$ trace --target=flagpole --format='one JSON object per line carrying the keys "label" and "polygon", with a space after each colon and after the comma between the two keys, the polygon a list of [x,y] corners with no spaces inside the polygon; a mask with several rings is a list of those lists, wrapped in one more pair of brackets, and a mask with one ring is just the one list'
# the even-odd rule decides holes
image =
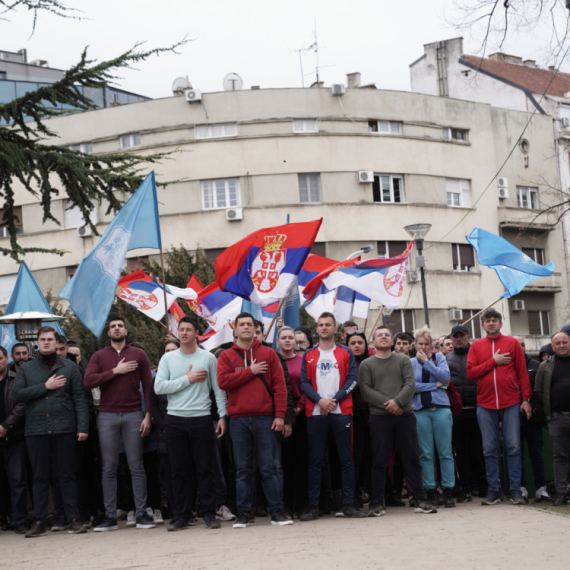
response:
{"label": "flagpole", "polygon": [[272,319],[267,331],[266,332],[264,338],[265,342],[268,337],[270,332],[281,310],[286,299],[284,296],[281,300],[277,310],[275,313],[274,317]]}
{"label": "flagpole", "polygon": [[170,332],[169,322],[168,315],[168,308],[166,288],[165,271],[164,264],[163,251],[160,247],[160,259],[162,275],[162,285],[164,298],[165,308],[165,314],[166,328],[169,334]]}
{"label": "flagpole", "polygon": [[371,342],[373,338],[373,334],[379,320],[382,315],[384,310],[384,306],[382,306],[373,325],[371,334],[369,339],[368,342]]}
{"label": "flagpole", "polygon": [[502,296],[484,308],[480,311],[464,322],[463,321],[462,326],[464,326],[470,322],[486,310],[494,305],[498,302],[504,297]]}

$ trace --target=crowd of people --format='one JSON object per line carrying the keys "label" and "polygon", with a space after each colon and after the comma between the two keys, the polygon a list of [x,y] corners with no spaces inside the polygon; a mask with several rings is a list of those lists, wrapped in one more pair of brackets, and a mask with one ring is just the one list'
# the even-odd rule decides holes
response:
{"label": "crowd of people", "polygon": [[[200,323],[191,315],[180,319],[177,338],[168,335],[158,367],[151,365],[142,345],[131,339],[123,318],[111,316],[108,323],[109,345],[93,354],[84,369],[80,346],[46,325],[39,330],[35,356],[24,343],[14,344],[10,355],[0,346],[0,525],[32,539],[56,531],[75,533],[115,531],[123,519],[127,528],[151,529],[166,522],[167,531],[177,531],[202,522],[209,529],[219,529],[226,520],[239,529],[265,517],[275,526],[292,525],[295,518],[311,522],[326,514],[352,518],[386,515],[387,507],[411,506],[417,514],[431,514],[480,497],[484,506],[505,501],[506,479],[512,505],[529,502],[524,470],[524,442],[528,446],[536,500],[561,505],[567,502],[570,443],[570,326],[553,335],[551,344],[541,350],[538,362],[525,353],[525,338],[502,335],[502,314],[488,308],[480,319],[486,337],[472,342],[467,328],[459,325],[437,340],[426,327],[393,335],[387,326],[378,326],[371,335],[372,344],[354,322],[344,322],[338,343],[338,326],[332,313],[323,313],[317,321],[315,340],[308,327],[293,329],[279,322],[275,349],[264,342],[263,324],[244,312],[234,319],[234,342],[209,352],[199,346]],[[548,492],[543,454],[543,431],[548,427],[553,449],[554,489]],[[500,470],[501,432],[508,469]]]}

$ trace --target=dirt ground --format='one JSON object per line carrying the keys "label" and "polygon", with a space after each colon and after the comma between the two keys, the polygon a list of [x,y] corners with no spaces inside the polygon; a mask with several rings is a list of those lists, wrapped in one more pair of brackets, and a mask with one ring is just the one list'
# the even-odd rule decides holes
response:
{"label": "dirt ground", "polygon": [[292,526],[281,527],[271,526],[267,518],[262,518],[245,529],[232,529],[231,523],[224,523],[220,531],[207,530],[203,524],[178,532],[167,532],[165,526],[150,530],[122,529],[116,532],[70,535],[62,533],[49,533],[44,537],[29,540],[12,532],[0,533],[0,568],[4,570],[37,568],[60,570],[167,568],[218,569],[308,569],[315,570],[386,568],[411,569],[475,569],[479,570],[527,568],[570,569],[570,517],[556,512],[506,504],[484,507],[477,501],[429,515],[415,514],[411,508],[389,508],[385,517],[353,520],[327,516],[310,523],[295,522]]}

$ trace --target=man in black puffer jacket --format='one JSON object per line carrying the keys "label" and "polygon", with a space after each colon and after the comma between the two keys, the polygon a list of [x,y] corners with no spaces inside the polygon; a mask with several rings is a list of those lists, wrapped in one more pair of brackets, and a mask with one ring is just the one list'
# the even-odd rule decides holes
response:
{"label": "man in black puffer jacket", "polygon": [[454,326],[451,332],[454,349],[446,358],[450,371],[450,379],[456,388],[463,402],[463,409],[459,416],[454,419],[453,426],[453,443],[456,456],[456,464],[459,477],[460,490],[457,498],[458,502],[472,502],[472,490],[477,490],[480,496],[485,496],[487,491],[484,460],[481,435],[477,417],[477,381],[469,381],[467,377],[467,359],[470,346],[469,342],[470,336],[466,327],[462,325]]}

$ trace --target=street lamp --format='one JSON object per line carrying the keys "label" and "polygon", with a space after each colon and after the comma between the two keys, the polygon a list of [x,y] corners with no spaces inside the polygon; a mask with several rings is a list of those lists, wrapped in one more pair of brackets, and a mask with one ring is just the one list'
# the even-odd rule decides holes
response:
{"label": "street lamp", "polygon": [[347,260],[348,260],[358,255],[367,253],[373,250],[373,246],[371,245],[368,245],[364,246],[360,249],[350,254],[346,259]]}
{"label": "street lamp", "polygon": [[422,254],[424,239],[431,228],[431,224],[424,223],[423,223],[409,225],[404,227],[405,230],[411,237],[415,237],[415,244],[418,251],[418,255],[416,258],[416,267],[420,268],[424,313],[425,323],[429,328],[429,321],[426,286],[424,270],[425,266],[425,260]]}
{"label": "street lamp", "polygon": [[0,325],[5,324],[14,324],[15,334],[17,340],[26,344],[31,358],[33,356],[34,346],[37,340],[38,330],[47,322],[54,322],[65,320],[66,317],[58,316],[51,313],[47,313],[35,311],[29,311],[14,313],[0,317]]}

